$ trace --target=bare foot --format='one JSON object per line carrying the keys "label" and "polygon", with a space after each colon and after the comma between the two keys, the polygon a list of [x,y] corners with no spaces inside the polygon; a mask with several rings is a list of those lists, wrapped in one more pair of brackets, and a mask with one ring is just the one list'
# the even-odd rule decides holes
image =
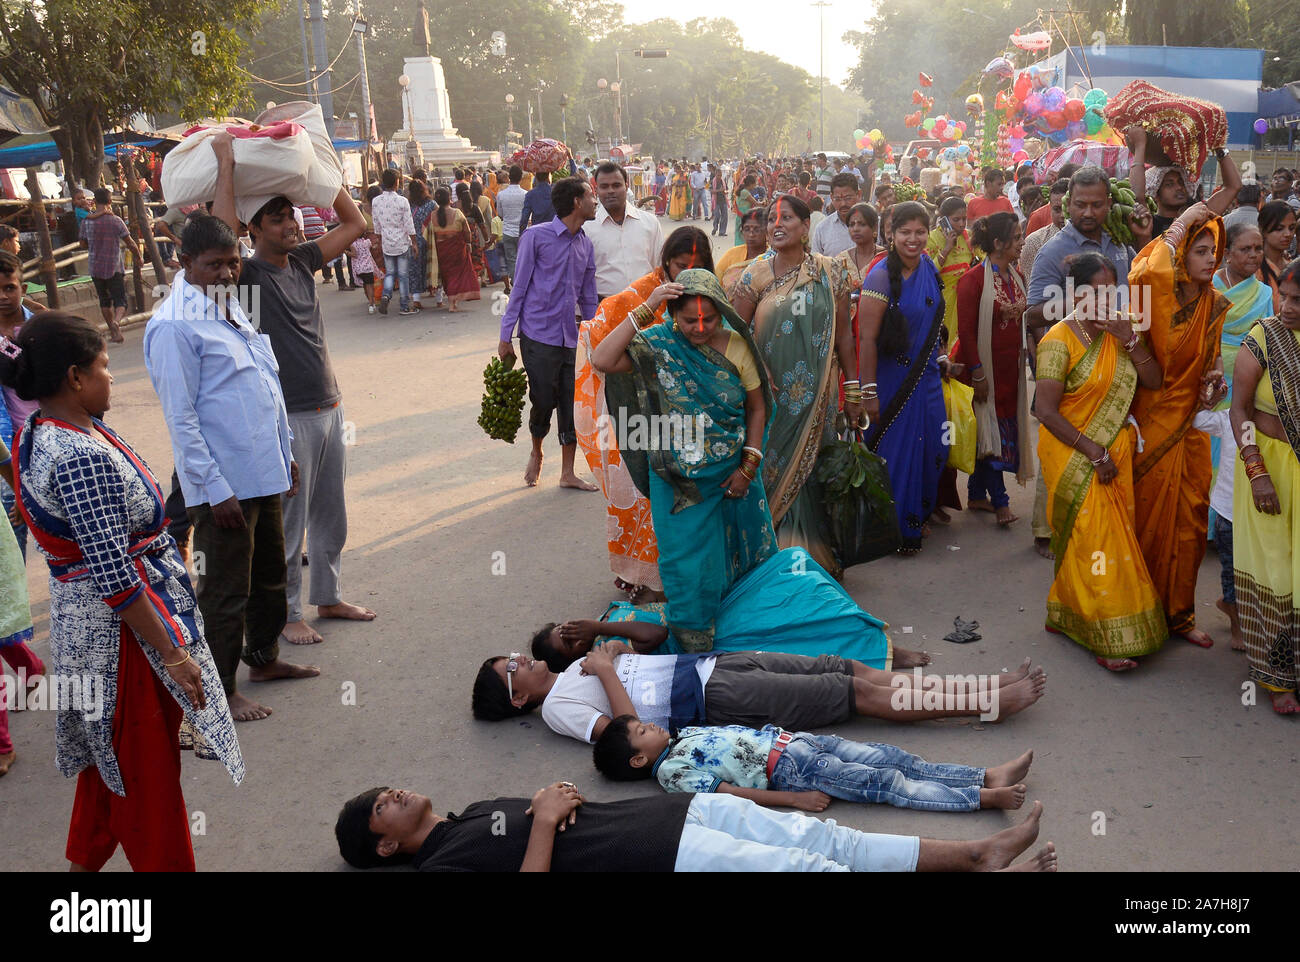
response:
{"label": "bare foot", "polygon": [[927,652],[920,652],[902,648],[896,646],[893,650],[892,669],[896,670],[907,669],[929,665],[932,661],[932,656]]}
{"label": "bare foot", "polygon": [[940,524],[946,525],[950,524],[952,520],[951,516],[942,508],[936,507],[931,515],[930,520]]}
{"label": "bare foot", "polygon": [[17,758],[16,751],[11,750],[8,753],[0,754],[0,777],[6,775]]}
{"label": "bare foot", "polygon": [[1017,758],[997,766],[986,769],[984,784],[986,788],[1000,788],[1015,784],[1025,777],[1028,772],[1033,759],[1033,751],[1029,750]]}
{"label": "bare foot", "polygon": [[1034,538],[1035,549],[1040,556],[1049,560],[1054,560],[1055,556],[1050,546],[1050,538]]}
{"label": "bare foot", "polygon": [[1043,667],[1039,666],[1033,669],[1027,677],[1008,686],[1001,686],[998,691],[997,717],[992,721],[999,722],[1024,710],[1041,698],[1045,691],[1046,677]]}
{"label": "bare foot", "polygon": [[562,475],[559,482],[559,487],[589,492],[593,492],[599,490],[597,486],[578,477],[574,474]]}
{"label": "bare foot", "polygon": [[997,523],[1003,527],[1007,527],[1019,520],[1009,507],[1003,507],[996,510]]}
{"label": "bare foot", "polygon": [[993,788],[981,788],[980,793],[980,809],[990,809],[1017,810],[1021,808],[1026,797],[1027,789],[1024,784],[1015,784],[1008,786]]}
{"label": "bare foot", "polygon": [[973,510],[991,513],[995,513],[995,509],[990,500],[985,499],[969,500],[967,506],[968,510]]}
{"label": "bare foot", "polygon": [[255,682],[262,682],[285,679],[300,679],[320,676],[320,669],[315,666],[291,664],[278,659],[266,665],[249,668],[249,680]]}
{"label": "bare foot", "polygon": [[323,618],[328,618],[361,621],[373,621],[377,616],[372,610],[353,604],[344,602],[333,605],[317,606],[318,615]]}
{"label": "bare foot", "polygon": [[1041,801],[1035,801],[1028,816],[1018,825],[998,833],[977,844],[979,849],[976,858],[976,871],[998,871],[1007,868],[1016,857],[1033,844],[1038,835],[1043,808]]}
{"label": "bare foot", "polygon": [[636,585],[629,593],[630,599],[634,605],[643,605],[653,603],[664,603],[667,599],[664,592],[648,588],[647,586],[641,585]]}
{"label": "bare foot", "polygon": [[1181,636],[1193,644],[1203,648],[1208,648],[1212,647],[1214,643],[1212,638],[1203,630],[1197,628],[1193,628],[1181,633]]}
{"label": "bare foot", "polygon": [[1109,658],[1098,657],[1096,660],[1098,664],[1110,671],[1118,673],[1135,669],[1139,666],[1137,661],[1130,658],[1109,659]]}
{"label": "bare foot", "polygon": [[1238,651],[1246,651],[1246,646],[1244,636],[1241,631],[1237,607],[1236,603],[1229,603],[1221,598],[1216,603],[1216,607],[1229,617],[1231,632],[1231,650]]}
{"label": "bare foot", "polygon": [[235,692],[227,696],[228,706],[233,719],[237,722],[265,719],[272,714],[272,709],[256,702],[239,693]]}
{"label": "bare foot", "polygon": [[281,637],[288,643],[298,645],[308,645],[320,643],[324,640],[322,636],[309,626],[302,620],[287,623],[281,633]]}
{"label": "bare foot", "polygon": [[1027,861],[1007,868],[1001,871],[1016,872],[1058,872],[1057,857],[1054,843],[1049,842]]}
{"label": "bare foot", "polygon": [[1297,699],[1296,692],[1280,692],[1270,694],[1273,708],[1276,713],[1285,715],[1292,714],[1300,714],[1300,703]]}
{"label": "bare foot", "polygon": [[1003,685],[1009,685],[1021,680],[1029,675],[1031,663],[1031,659],[1026,657],[1021,664],[1016,670],[999,675]]}
{"label": "bare foot", "polygon": [[543,455],[539,452],[534,451],[529,458],[524,477],[525,484],[531,487],[537,485],[541,470],[543,458]]}
{"label": "bare foot", "polygon": [[931,529],[928,523],[922,525],[921,534],[922,538],[927,538],[931,536]]}

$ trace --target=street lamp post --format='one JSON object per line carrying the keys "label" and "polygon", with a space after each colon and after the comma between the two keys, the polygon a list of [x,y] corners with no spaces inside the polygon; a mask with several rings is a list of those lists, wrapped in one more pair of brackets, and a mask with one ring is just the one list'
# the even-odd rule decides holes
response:
{"label": "street lamp post", "polygon": [[559,99],[559,104],[561,109],[562,123],[562,140],[567,146],[567,121],[566,110],[569,99],[567,94],[562,94]]}
{"label": "street lamp post", "polygon": [[515,98],[513,94],[507,93],[504,98],[507,112],[507,124],[506,135],[503,143],[508,146],[511,141],[510,139],[513,131],[513,115]]}
{"label": "street lamp post", "polygon": [[811,5],[818,8],[819,12],[819,149],[825,151],[824,134],[824,90],[825,86],[824,63],[824,26],[823,21],[824,9],[832,4],[819,0]]}
{"label": "street lamp post", "polygon": [[641,59],[666,59],[670,53],[670,48],[642,48],[619,48],[615,50],[616,64],[616,76],[614,84],[610,88],[615,94],[616,101],[615,114],[618,140],[621,144],[623,140],[623,132],[621,126],[621,92],[622,88],[621,67],[621,53],[629,53]]}

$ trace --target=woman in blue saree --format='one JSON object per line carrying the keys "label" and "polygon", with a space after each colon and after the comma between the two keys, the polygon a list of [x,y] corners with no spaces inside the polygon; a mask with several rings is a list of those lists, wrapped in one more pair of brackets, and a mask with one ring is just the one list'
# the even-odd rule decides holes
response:
{"label": "woman in blue saree", "polygon": [[592,350],[591,365],[607,375],[606,394],[612,416],[604,427],[617,432],[617,444],[637,488],[648,497],[659,547],[659,565],[672,630],[686,652],[712,649],[716,615],[726,592],[738,578],[776,552],[776,539],[759,468],[773,405],[767,376],[747,328],[729,304],[713,272],[691,269],[680,272],[672,286],[676,297],[669,309],[672,324],[659,324],[649,311],[636,311]]}
{"label": "woman in blue saree", "polygon": [[[881,670],[902,670],[930,663],[929,655],[894,647],[886,633],[887,625],[859,607],[840,584],[800,546],[779,551],[744,575],[726,594],[717,613],[713,651],[763,651],[807,655],[835,654]],[[685,653],[669,627],[664,603],[637,604],[612,602],[600,620],[582,619],[547,625],[533,637],[531,654],[557,672],[612,638],[627,638],[637,653],[661,655]]]}
{"label": "woman in blue saree", "polygon": [[871,269],[863,286],[858,310],[861,336],[859,372],[870,421],[866,443],[887,462],[902,538],[899,554],[916,554],[928,532],[925,523],[935,508],[940,478],[949,456],[942,429],[946,418],[940,367],[940,346],[944,308],[939,272],[925,252],[930,228],[929,215],[919,203],[904,202],[891,209],[892,241],[888,257]]}

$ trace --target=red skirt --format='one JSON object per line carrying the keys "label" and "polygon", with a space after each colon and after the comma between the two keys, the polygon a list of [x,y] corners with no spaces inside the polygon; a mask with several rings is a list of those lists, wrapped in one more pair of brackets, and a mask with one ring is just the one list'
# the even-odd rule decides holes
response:
{"label": "red skirt", "polygon": [[96,767],[90,766],[79,773],[66,850],[67,860],[95,872],[102,868],[120,844],[134,871],[195,871],[195,863],[187,812],[181,789],[179,728],[183,717],[182,709],[156,675],[130,628],[123,623],[119,651],[118,690],[113,722],[112,744],[126,793],[125,797],[115,795],[104,783]]}
{"label": "red skirt", "polygon": [[434,233],[440,275],[445,293],[449,295],[473,294],[476,298],[481,287],[471,258],[468,245],[460,232],[447,231]]}

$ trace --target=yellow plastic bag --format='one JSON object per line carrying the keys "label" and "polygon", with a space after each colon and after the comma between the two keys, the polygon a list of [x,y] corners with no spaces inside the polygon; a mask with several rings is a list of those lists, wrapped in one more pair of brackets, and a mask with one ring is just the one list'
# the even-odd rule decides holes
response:
{"label": "yellow plastic bag", "polygon": [[953,379],[942,381],[942,388],[948,423],[945,427],[946,433],[950,433],[951,443],[947,465],[967,474],[973,473],[975,465],[977,433],[976,420],[973,410],[973,388]]}

